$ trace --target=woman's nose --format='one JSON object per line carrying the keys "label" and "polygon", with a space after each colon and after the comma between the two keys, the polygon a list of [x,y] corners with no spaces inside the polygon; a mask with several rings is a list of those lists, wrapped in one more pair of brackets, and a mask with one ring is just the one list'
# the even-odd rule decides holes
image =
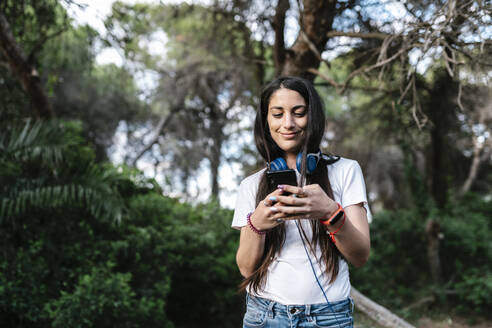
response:
{"label": "woman's nose", "polygon": [[295,123],[293,115],[287,114],[283,116],[285,117],[284,118],[283,123],[284,128],[289,129],[291,129],[295,127]]}

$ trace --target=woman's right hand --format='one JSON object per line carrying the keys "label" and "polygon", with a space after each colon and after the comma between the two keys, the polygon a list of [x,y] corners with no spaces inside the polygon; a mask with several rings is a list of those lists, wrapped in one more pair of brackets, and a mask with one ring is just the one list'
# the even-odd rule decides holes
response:
{"label": "woman's right hand", "polygon": [[280,219],[281,215],[276,209],[273,205],[280,205],[283,203],[277,203],[276,197],[283,194],[283,189],[277,189],[266,196],[264,200],[260,202],[255,210],[252,214],[250,218],[251,222],[255,228],[262,231],[271,229],[278,225],[283,223],[284,221]]}

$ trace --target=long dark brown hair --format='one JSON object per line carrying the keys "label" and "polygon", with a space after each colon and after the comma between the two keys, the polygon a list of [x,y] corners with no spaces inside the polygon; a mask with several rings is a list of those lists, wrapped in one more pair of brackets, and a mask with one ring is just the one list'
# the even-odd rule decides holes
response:
{"label": "long dark brown hair", "polygon": [[[279,157],[284,157],[285,153],[274,141],[270,133],[267,118],[269,101],[273,93],[279,89],[284,88],[298,92],[305,100],[307,108],[307,120],[306,135],[301,150],[303,155],[301,169],[302,180],[309,184],[319,184],[329,197],[333,199],[333,194],[328,176],[327,166],[325,160],[320,160],[314,172],[306,177],[306,154],[318,152],[325,128],[325,116],[322,102],[318,94],[310,82],[300,77],[279,77],[268,84],[263,90],[255,121],[254,130],[255,143],[260,154],[268,163]],[[283,246],[285,239],[285,224],[280,224],[266,233],[264,251],[259,264],[255,271],[241,283],[240,287],[243,291],[249,285],[255,293],[264,288],[268,268]],[[331,242],[324,228],[318,220],[310,220],[313,238],[309,241],[301,225],[298,225],[313,254],[316,254],[315,250],[318,246],[321,250],[321,258],[317,260],[326,263],[325,271],[330,277],[330,283],[334,281],[338,275],[340,254],[338,250]],[[256,198],[256,207],[271,191],[268,186],[265,172],[261,177]]]}

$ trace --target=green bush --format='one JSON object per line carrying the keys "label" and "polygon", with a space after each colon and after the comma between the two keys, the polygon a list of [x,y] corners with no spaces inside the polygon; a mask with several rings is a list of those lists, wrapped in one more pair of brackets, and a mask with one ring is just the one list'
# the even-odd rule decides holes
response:
{"label": "green bush", "polygon": [[351,268],[351,283],[362,292],[377,301],[391,308],[399,308],[405,305],[413,298],[417,286],[421,287],[426,284],[428,277],[425,234],[424,229],[424,221],[415,210],[402,210],[393,212],[385,211],[375,215],[370,226],[371,238],[371,253],[368,263],[359,269]]}
{"label": "green bush", "polygon": [[470,193],[451,203],[442,213],[441,226],[443,237],[441,244],[441,259],[444,277],[447,283],[446,288],[457,294],[457,298],[450,297],[460,308],[470,307],[479,312],[485,312],[492,307],[492,268],[490,264],[492,260],[492,201],[485,201],[481,195]]}
{"label": "green bush", "polygon": [[145,178],[137,171],[95,163],[93,154],[80,137],[80,126],[72,123],[29,123],[3,129],[0,136],[0,176],[2,184],[0,190],[0,249],[0,327],[61,327],[174,327],[173,321],[181,327],[194,326],[199,322],[202,327],[215,326],[218,320],[225,326],[237,326],[243,300],[235,292],[240,278],[235,265],[234,257],[238,234],[229,227],[233,212],[220,208],[216,202],[195,207],[161,195],[156,183]]}
{"label": "green bush", "polygon": [[94,268],[90,274],[86,274],[81,276],[72,293],[61,291],[60,298],[52,302],[46,309],[53,320],[51,326],[56,327],[138,327],[138,323],[131,320],[134,315],[134,302],[135,294],[129,285],[131,278],[131,274],[113,273],[109,270],[105,268]]}
{"label": "green bush", "polygon": [[424,296],[435,294],[441,300],[446,299],[456,307],[485,313],[492,304],[490,299],[492,282],[492,242],[490,238],[492,234],[492,202],[484,199],[482,195],[470,193],[452,201],[444,210],[432,210],[432,217],[438,220],[441,227],[440,256],[443,279],[443,285],[433,286],[427,261],[427,244],[425,230],[426,218],[421,217],[417,210],[402,210],[391,212],[382,212],[375,215],[370,227],[371,231],[371,255],[368,263],[360,269],[351,269],[351,279],[354,286],[375,300],[393,309],[401,309]]}
{"label": "green bush", "polygon": [[[171,289],[167,299],[166,311],[170,319],[179,327],[195,327],[198,322],[201,327],[214,327],[218,319],[224,327],[235,327],[240,324],[243,300],[237,293],[237,287],[240,281],[240,276],[235,263],[235,252],[239,236],[237,232],[230,228],[232,217],[232,211],[220,208],[217,203],[204,204],[195,208],[175,200],[167,199],[154,195],[135,197],[130,205],[135,212],[135,226],[144,236],[134,233],[135,239],[132,244],[142,242],[142,240],[151,240],[148,251],[139,255],[143,262],[152,263],[152,259],[143,261],[143,257],[152,254],[153,258],[164,259],[170,277]],[[140,266],[146,275],[152,269]],[[151,226],[153,230],[143,229],[146,225]]]}
{"label": "green bush", "polygon": [[476,312],[484,312],[491,308],[492,304],[491,296],[492,294],[492,273],[490,269],[480,268],[472,268],[463,272],[463,276],[461,281],[456,283],[454,287],[460,299],[471,305]]}

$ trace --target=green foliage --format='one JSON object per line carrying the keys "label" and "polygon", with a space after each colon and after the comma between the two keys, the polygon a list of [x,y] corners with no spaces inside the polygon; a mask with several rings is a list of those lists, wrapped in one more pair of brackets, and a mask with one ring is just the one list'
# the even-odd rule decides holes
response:
{"label": "green foliage", "polygon": [[72,293],[61,291],[61,295],[59,299],[50,304],[52,309],[48,308],[49,315],[53,320],[53,327],[113,327],[117,322],[124,324],[119,327],[139,327],[131,323],[131,317],[134,312],[133,305],[134,293],[129,285],[131,278],[131,274],[127,273],[119,273],[111,274],[111,270],[94,268],[90,274],[86,274],[81,276]]}
{"label": "green foliage", "polygon": [[[95,62],[100,41],[97,31],[87,26],[73,27],[62,2],[55,0],[34,1],[30,0],[14,1],[0,1],[0,10],[7,18],[17,45],[23,52],[28,65],[32,66],[33,75],[39,76],[40,80],[58,118],[81,120],[84,137],[92,143],[96,150],[96,158],[101,161],[107,158],[106,151],[112,144],[112,137],[121,120],[129,120],[139,112],[143,105],[138,96],[138,91],[131,74],[124,68],[108,65],[99,68]],[[29,93],[22,87],[18,77],[9,68],[6,58],[0,58],[3,64],[0,68],[0,110],[9,109],[28,117],[32,111],[29,102]],[[77,6],[69,1],[64,6]]]}
{"label": "green foliage", "polygon": [[[93,155],[88,148],[82,145],[82,139],[80,135],[80,124],[55,122],[44,123],[27,121],[24,125],[16,124],[0,137],[0,163],[4,164],[7,169],[0,173],[3,182],[0,191],[1,202],[0,221],[8,218],[12,221],[34,211],[49,211],[54,209],[75,208],[85,209],[94,216],[119,221],[121,218],[124,205],[121,198],[114,190],[118,184],[120,177],[113,169],[96,166],[93,162]],[[73,151],[78,146],[79,151]]]}
{"label": "green foliage", "polygon": [[441,220],[442,229],[444,237],[441,243],[441,259],[444,273],[448,282],[448,288],[457,292],[459,299],[464,301],[478,311],[484,311],[492,306],[491,294],[492,296],[492,269],[490,265],[492,261],[492,242],[490,238],[492,234],[492,202],[483,200],[478,194],[468,193],[460,199],[453,202],[453,205],[448,205],[443,214]]}
{"label": "green foliage", "polygon": [[486,309],[490,309],[492,303],[490,297],[492,294],[492,273],[490,269],[482,268],[469,268],[463,272],[463,280],[454,286],[458,295],[461,299],[465,300],[467,304],[458,304],[458,307],[462,310],[466,309],[469,303],[475,311],[478,312],[486,313]]}
{"label": "green foliage", "polygon": [[2,130],[0,159],[3,164],[0,169],[0,178],[2,183],[0,212],[4,214],[0,226],[0,326],[61,327],[127,327],[156,326],[173,327],[173,323],[185,327],[201,322],[203,327],[214,327],[218,319],[226,326],[237,326],[243,300],[235,293],[240,277],[235,265],[234,256],[238,237],[236,231],[230,229],[231,211],[222,209],[215,202],[194,207],[161,195],[154,181],[144,178],[137,170],[94,163],[94,154],[80,136],[80,124],[60,122],[29,122],[10,124]]}
{"label": "green foliage", "polygon": [[[44,51],[40,53],[41,69],[44,74],[48,77],[48,81],[58,82],[62,79],[64,74],[69,73],[78,74],[78,78],[84,78],[91,74],[96,55],[96,51],[95,44],[98,39],[98,32],[88,26],[80,26],[78,27],[71,27],[55,38],[48,40],[44,45]],[[47,85],[51,88],[51,82]]]}
{"label": "green foliage", "polygon": [[371,225],[371,256],[369,261],[363,268],[351,270],[351,279],[354,286],[375,300],[393,309],[401,309],[422,297],[436,293],[441,300],[446,298],[450,303],[463,310],[474,310],[485,314],[491,303],[492,271],[490,265],[492,261],[492,243],[490,239],[492,232],[490,217],[492,217],[492,202],[477,194],[468,194],[451,203],[443,210],[432,210],[431,215],[439,220],[441,226],[442,238],[440,242],[440,253],[444,282],[443,286],[432,286],[427,261],[426,237],[424,229],[425,218],[421,214],[421,210],[403,210],[377,213]]}
{"label": "green foliage", "polygon": [[46,40],[48,37],[58,33],[68,28],[69,21],[66,12],[58,0],[45,0],[41,1],[31,0],[7,0],[0,2],[0,11],[5,14],[8,20],[15,38],[22,45],[27,56],[39,50],[42,46],[41,40]]}
{"label": "green foliage", "polygon": [[[59,35],[69,28],[69,19],[67,14],[60,1],[56,0],[45,0],[41,1],[33,0],[6,0],[0,2],[0,11],[6,18],[15,41],[18,48],[24,56],[23,60],[32,67],[34,77],[41,74],[43,70],[39,62],[40,55],[46,42],[50,39]],[[0,110],[11,110],[17,113],[21,112],[27,116],[32,115],[33,108],[30,105],[30,99],[20,82],[19,77],[15,72],[19,67],[12,69],[8,63],[9,61],[1,53],[0,60],[2,64],[0,68]]]}
{"label": "green foliage", "polygon": [[235,262],[235,253],[238,237],[237,232],[230,228],[232,212],[219,207],[217,203],[204,204],[195,208],[175,200],[163,201],[162,197],[149,195],[133,198],[131,206],[134,210],[135,223],[133,244],[147,244],[139,254],[130,254],[127,249],[119,251],[138,261],[132,266],[139,267],[143,275],[156,270],[145,267],[144,263],[153,263],[151,259],[163,259],[170,270],[171,287],[166,310],[171,320],[180,327],[194,327],[198,321],[205,327],[213,327],[219,317],[224,327],[229,326],[238,326],[242,307],[242,300],[237,294],[237,286],[241,280]]}
{"label": "green foliage", "polygon": [[427,278],[427,271],[426,244],[423,220],[415,210],[402,210],[393,212],[386,211],[375,215],[371,224],[371,255],[368,263],[360,269],[351,269],[351,279],[354,286],[375,300],[392,308],[399,308],[407,304],[413,295],[416,286],[425,285]]}
{"label": "green foliage", "polygon": [[[215,203],[197,208],[201,216],[199,222],[186,224],[178,223],[174,231],[173,238],[179,252],[173,260],[173,264],[177,269],[173,278],[175,285],[170,294],[170,298],[176,301],[169,303],[169,309],[173,314],[172,319],[177,323],[181,322],[190,326],[197,322],[203,322],[204,325],[213,326],[216,318],[221,317],[225,326],[238,326],[240,322],[242,306],[242,300],[238,298],[237,287],[241,279],[236,266],[235,257],[235,251],[237,247],[238,233],[229,227],[232,219],[232,211],[222,209]],[[191,309],[195,310],[187,313],[182,309]],[[205,306],[197,307],[197,304],[208,304]],[[189,281],[194,281],[193,285],[189,285]]]}

